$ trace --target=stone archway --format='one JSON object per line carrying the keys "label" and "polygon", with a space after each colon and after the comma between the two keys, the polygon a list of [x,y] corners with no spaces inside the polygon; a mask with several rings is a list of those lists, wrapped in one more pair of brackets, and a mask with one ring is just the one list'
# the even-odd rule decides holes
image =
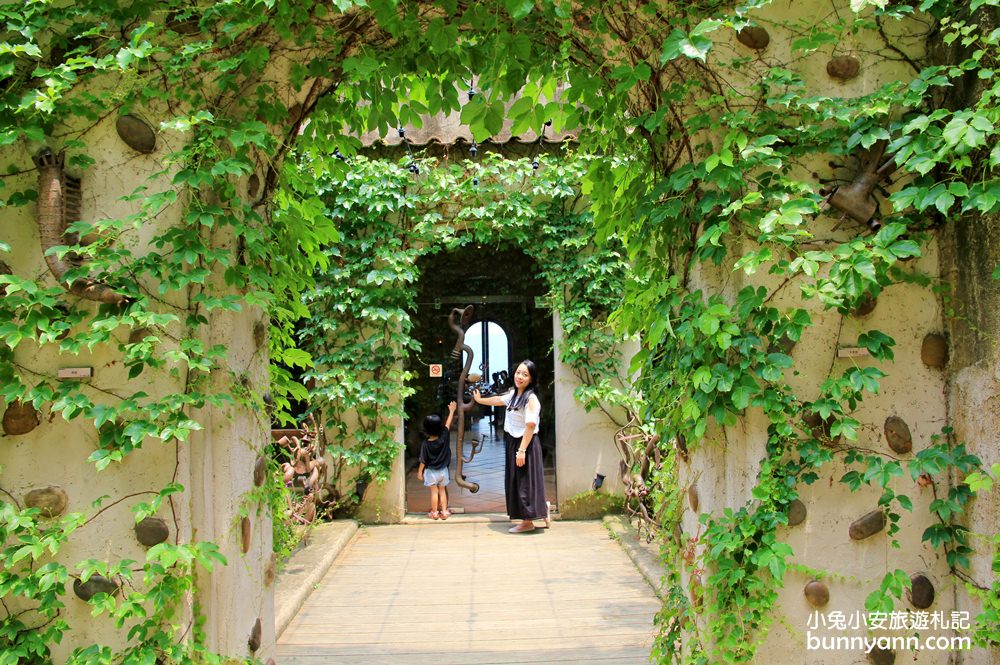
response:
{"label": "stone archway", "polygon": [[[415,475],[419,445],[419,426],[427,412],[442,412],[454,395],[458,364],[449,357],[455,339],[447,324],[447,316],[453,307],[475,306],[472,324],[488,321],[499,325],[508,335],[510,365],[530,357],[540,369],[543,407],[541,434],[546,462],[547,496],[555,502],[555,425],[553,335],[552,312],[537,306],[549,288],[538,275],[534,260],[515,246],[470,245],[448,252],[440,252],[424,257],[418,264],[421,276],[417,284],[417,308],[413,315],[413,336],[422,350],[410,356],[410,369],[417,375],[412,384],[415,392],[406,402],[406,499],[408,512],[424,512],[427,498]],[[466,478],[482,487],[476,494],[469,493],[452,483],[450,501],[453,506],[471,512],[504,512],[503,487],[502,425],[487,409],[479,408],[468,413],[465,453],[469,455],[470,441],[475,437],[480,443],[476,458],[466,466]],[[446,370],[443,378],[431,378],[427,369],[429,364],[443,364]],[[490,364],[490,374],[514,367],[501,368]],[[479,373],[480,358],[473,361],[473,373]],[[482,379],[490,384],[491,376]]]}

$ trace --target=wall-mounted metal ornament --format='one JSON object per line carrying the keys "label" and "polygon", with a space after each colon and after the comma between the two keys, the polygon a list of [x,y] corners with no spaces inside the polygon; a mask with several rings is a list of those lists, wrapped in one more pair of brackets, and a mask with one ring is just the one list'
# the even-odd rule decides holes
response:
{"label": "wall-mounted metal ornament", "polygon": [[884,433],[890,449],[899,454],[905,454],[912,451],[912,438],[910,430],[906,422],[900,417],[894,415],[888,417],[884,424]]}
{"label": "wall-mounted metal ornament", "polygon": [[795,499],[790,502],[788,509],[788,526],[795,526],[803,522],[807,515],[807,509],[804,503],[800,499]]}
{"label": "wall-mounted metal ornament", "polygon": [[76,579],[73,584],[74,593],[82,600],[88,601],[99,593],[105,593],[109,595],[114,595],[118,590],[118,585],[113,581],[101,575],[92,575],[86,582]]}
{"label": "wall-mounted metal ornament", "polygon": [[859,163],[858,168],[851,182],[836,188],[827,199],[827,203],[836,210],[862,224],[868,224],[878,209],[878,202],[872,197],[876,187],[896,170],[894,155],[884,157],[888,142],[883,140],[874,143],[869,149],[860,151],[857,157]]}
{"label": "wall-mounted metal ornament", "polygon": [[146,517],[134,526],[134,530],[137,540],[143,545],[149,547],[165,542],[169,536],[169,527],[164,519],[153,517]]}
{"label": "wall-mounted metal ornament", "polygon": [[61,488],[57,486],[49,486],[44,488],[37,488],[30,491],[24,496],[24,503],[29,508],[37,508],[43,517],[50,518],[58,516],[64,513],[68,506],[68,494]]}
{"label": "wall-mounted metal ornament", "polygon": [[830,596],[828,587],[823,581],[813,579],[804,586],[804,595],[811,606],[818,608],[825,606],[829,601]]}
{"label": "wall-mounted metal ornament", "polygon": [[251,543],[251,522],[248,516],[241,519],[241,552],[246,553],[249,551]]}
{"label": "wall-mounted metal ornament", "polygon": [[885,514],[881,509],[877,509],[863,516],[851,524],[849,528],[849,534],[852,539],[857,540],[863,540],[883,530],[885,526]]}
{"label": "wall-mounted metal ornament", "polygon": [[763,50],[769,45],[770,39],[769,33],[763,28],[759,26],[747,26],[738,31],[737,36],[737,41],[751,49],[758,50]]}
{"label": "wall-mounted metal ornament", "polygon": [[70,254],[62,255],[53,248],[67,245],[66,229],[68,225],[81,219],[80,203],[82,196],[81,181],[65,173],[65,153],[54,154],[49,150],[45,150],[33,157],[38,170],[38,187],[36,213],[40,244],[48,268],[58,284],[75,296],[102,303],[119,304],[126,302],[127,298],[102,282],[87,278],[78,278],[67,286],[66,274],[72,269],[78,269],[80,262]]}
{"label": "wall-mounted metal ornament", "polygon": [[144,120],[135,115],[127,114],[118,117],[116,124],[116,130],[120,138],[130,147],[138,152],[146,154],[152,153],[156,146],[156,134],[153,128]]}
{"label": "wall-mounted metal ornament", "polygon": [[949,357],[949,353],[947,339],[942,335],[938,333],[928,333],[923,340],[921,348],[921,358],[923,363],[927,366],[933,368],[942,368],[947,364]]}
{"label": "wall-mounted metal ornament", "polygon": [[40,423],[40,417],[37,411],[30,402],[13,401],[7,406],[2,419],[2,427],[5,434],[13,436],[27,434],[37,427]]}
{"label": "wall-mounted metal ornament", "polygon": [[854,56],[846,55],[833,57],[827,64],[826,71],[830,77],[842,81],[847,81],[853,79],[859,74],[861,66],[860,60]]}
{"label": "wall-mounted metal ornament", "polygon": [[907,592],[908,599],[913,606],[918,609],[927,609],[933,604],[935,597],[935,589],[933,584],[927,576],[918,573],[911,576],[911,588]]}
{"label": "wall-mounted metal ornament", "polygon": [[262,640],[262,623],[260,618],[258,616],[253,626],[248,639],[248,647],[251,652],[255,652],[260,648]]}

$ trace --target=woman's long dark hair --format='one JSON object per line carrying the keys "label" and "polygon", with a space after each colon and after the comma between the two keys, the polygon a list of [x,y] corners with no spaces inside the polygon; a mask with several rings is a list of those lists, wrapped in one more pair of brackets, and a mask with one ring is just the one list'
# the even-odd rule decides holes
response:
{"label": "woman's long dark hair", "polygon": [[530,381],[528,385],[522,393],[518,396],[516,385],[514,388],[514,393],[507,407],[507,411],[515,411],[521,409],[527,402],[531,394],[537,394],[538,372],[536,365],[533,361],[526,359],[516,365],[515,368],[523,364],[529,373]]}

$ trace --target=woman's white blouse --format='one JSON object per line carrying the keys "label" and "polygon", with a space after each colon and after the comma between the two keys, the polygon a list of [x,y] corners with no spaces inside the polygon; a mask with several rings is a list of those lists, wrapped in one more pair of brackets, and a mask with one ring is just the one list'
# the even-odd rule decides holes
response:
{"label": "woman's white blouse", "polygon": [[[505,415],[504,430],[508,433],[515,437],[521,437],[524,433],[526,423],[530,422],[535,424],[535,433],[538,433],[538,426],[540,422],[540,402],[535,394],[531,394],[528,399],[526,405],[517,410],[506,410]],[[515,394],[513,389],[501,397],[505,405],[509,405]]]}

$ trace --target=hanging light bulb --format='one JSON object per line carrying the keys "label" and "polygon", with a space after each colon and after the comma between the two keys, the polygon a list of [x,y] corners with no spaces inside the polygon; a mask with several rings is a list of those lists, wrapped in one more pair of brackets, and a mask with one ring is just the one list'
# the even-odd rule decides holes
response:
{"label": "hanging light bulb", "polygon": [[397,129],[398,134],[400,138],[404,138],[405,136],[405,130],[402,126],[398,126]]}

